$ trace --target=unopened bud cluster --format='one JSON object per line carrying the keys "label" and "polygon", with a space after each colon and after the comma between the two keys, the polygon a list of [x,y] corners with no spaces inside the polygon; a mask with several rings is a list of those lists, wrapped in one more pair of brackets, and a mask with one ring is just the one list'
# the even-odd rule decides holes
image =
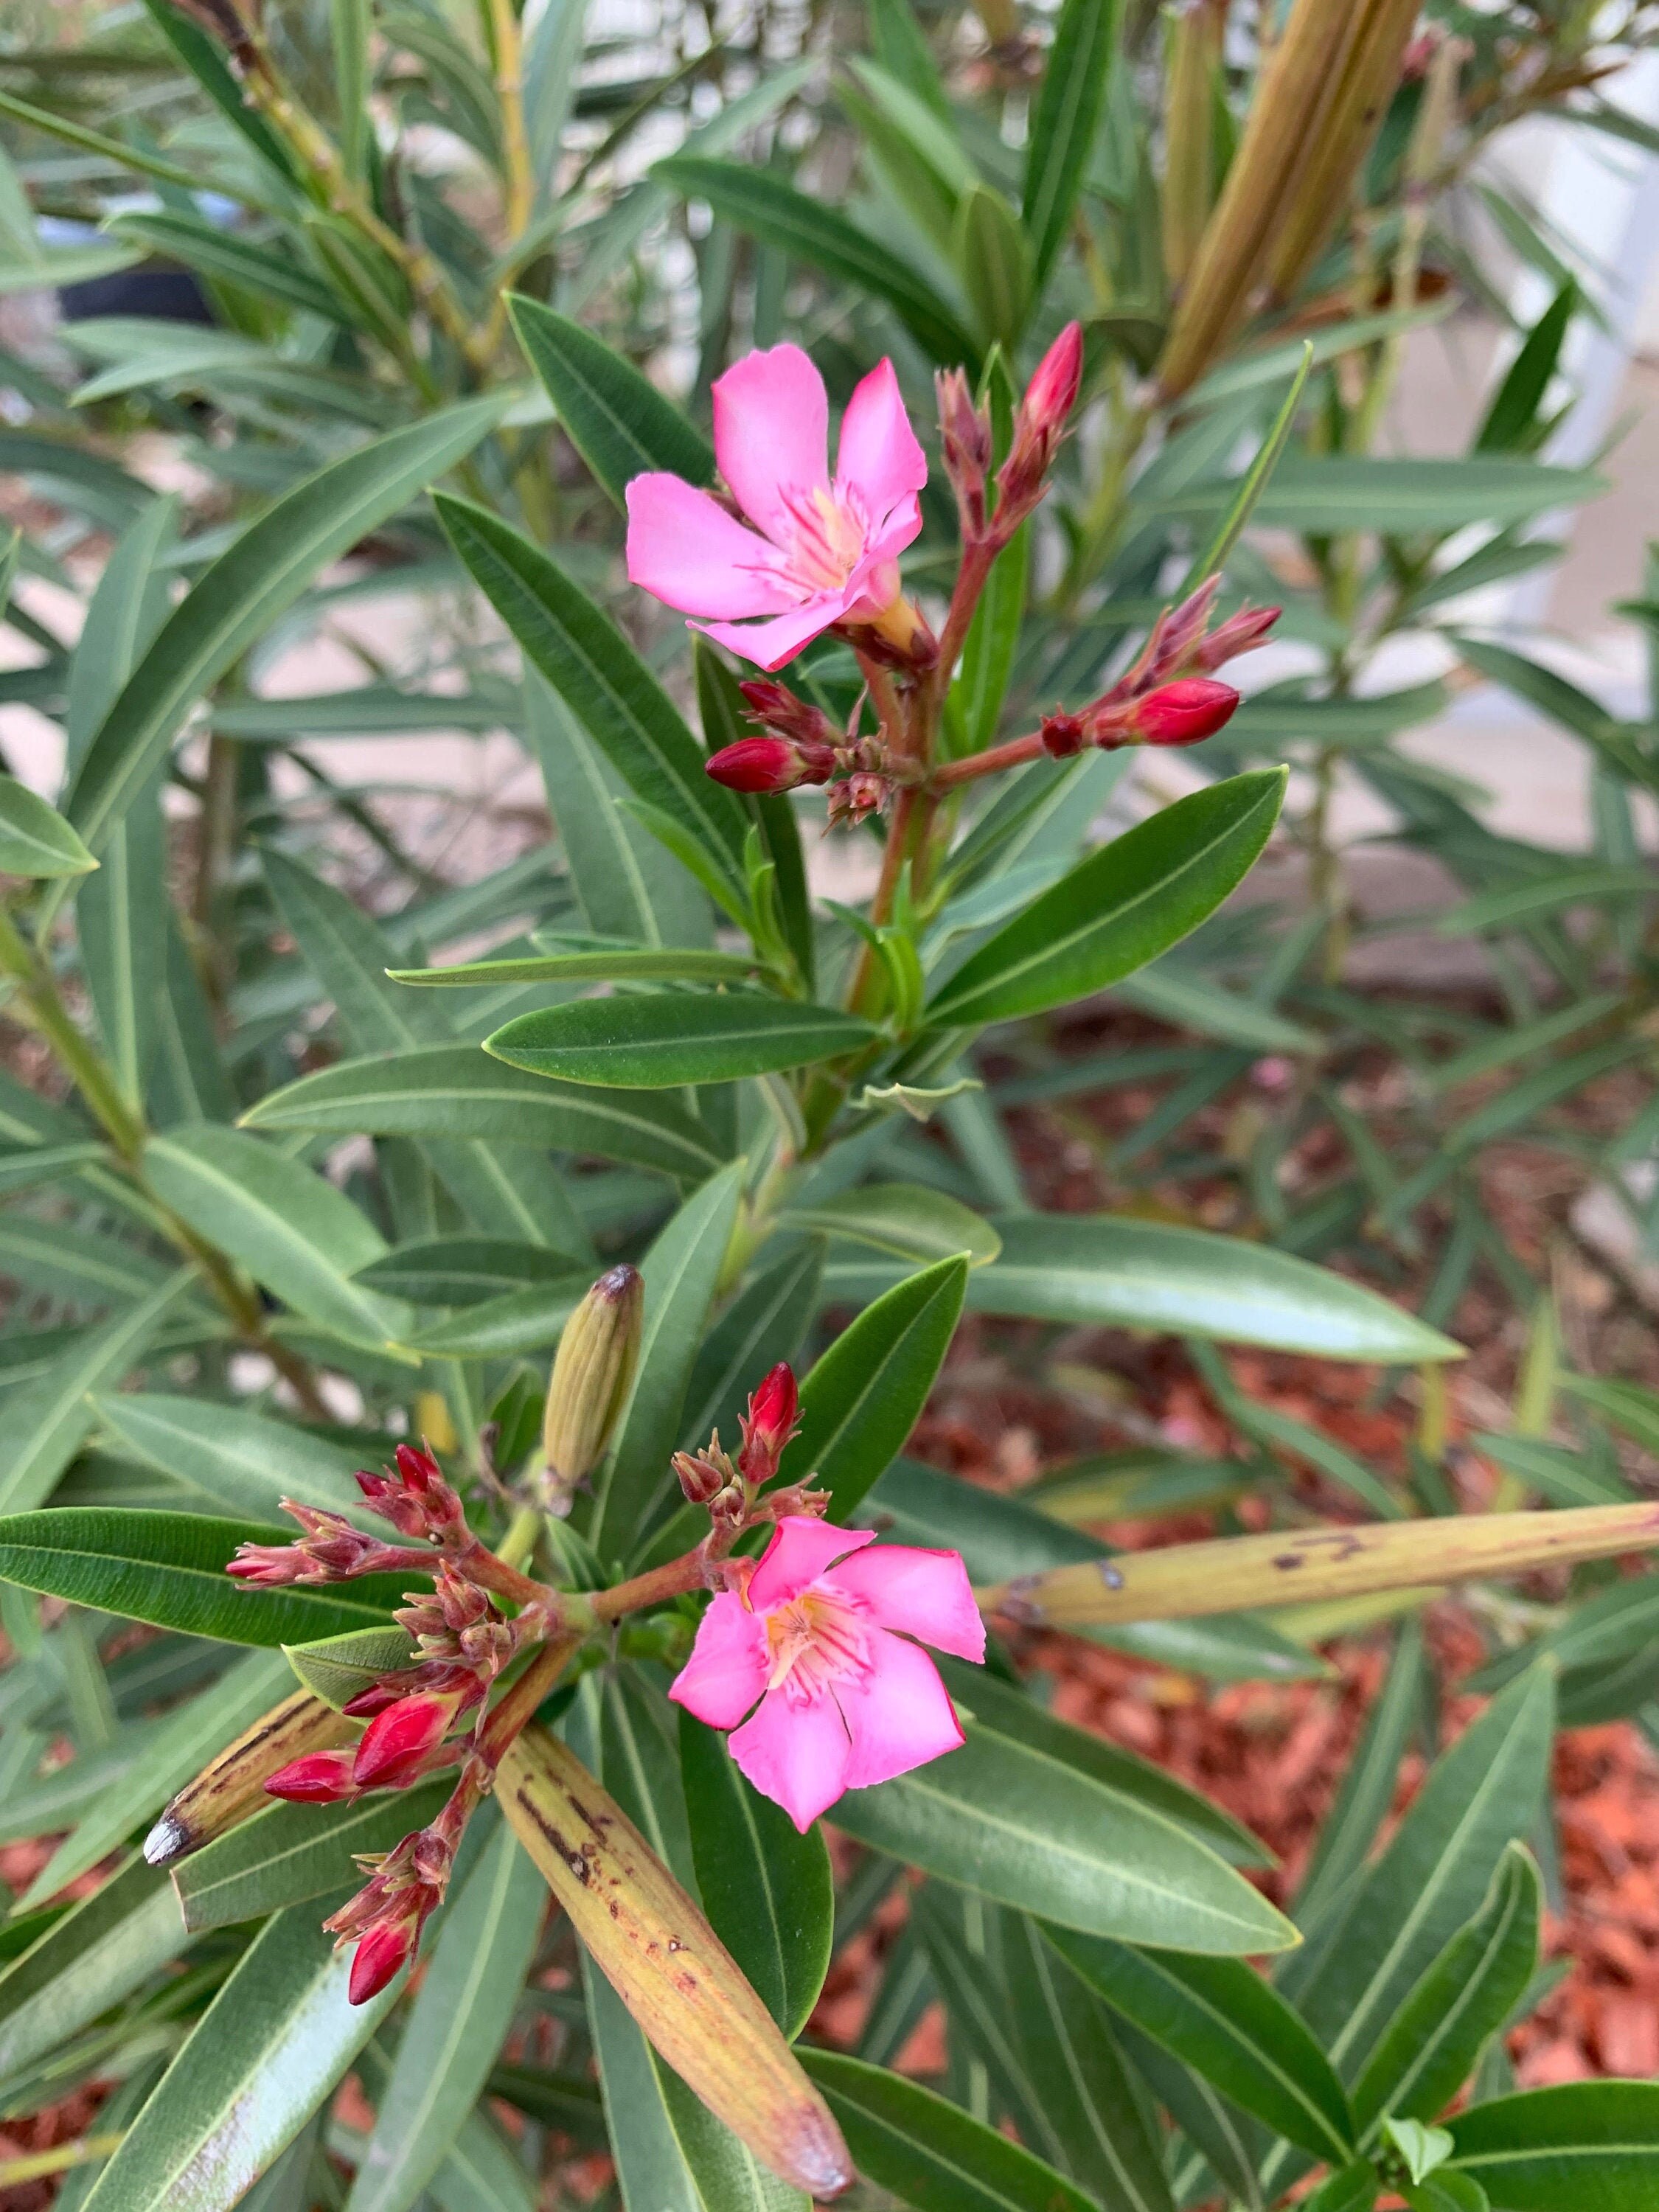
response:
{"label": "unopened bud cluster", "polygon": [[775,1480],[797,1424],[799,1397],[796,1379],[787,1363],[779,1363],[751,1395],[740,1423],[742,1443],[735,1459],[721,1448],[717,1431],[702,1450],[676,1454],[672,1464],[687,1502],[708,1509],[711,1522],[711,1539],[716,1549],[744,1526],[790,1515],[823,1515],[829,1502],[826,1495],[799,1484],[759,1495]]}
{"label": "unopened bud cluster", "polygon": [[1207,624],[1221,579],[1212,574],[1180,604],[1162,612],[1135,664],[1104,695],[1075,714],[1061,713],[1043,718],[1040,733],[1044,751],[1061,758],[1091,746],[1109,750],[1133,744],[1177,747],[1195,744],[1214,734],[1230,720],[1241,698],[1232,685],[1214,679],[1212,672],[1263,642],[1281,610],[1243,608],[1210,632]]}

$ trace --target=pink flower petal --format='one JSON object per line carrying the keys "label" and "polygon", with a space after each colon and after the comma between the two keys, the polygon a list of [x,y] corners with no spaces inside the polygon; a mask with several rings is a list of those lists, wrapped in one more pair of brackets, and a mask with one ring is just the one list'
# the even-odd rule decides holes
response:
{"label": "pink flower petal", "polygon": [[851,1757],[845,1771],[846,1788],[871,1786],[890,1779],[960,1747],[965,1739],[933,1662],[917,1646],[877,1627],[870,1632],[871,1668],[863,1677],[845,1676],[833,1688],[851,1737]]}
{"label": "pink flower petal", "polygon": [[836,488],[853,487],[860,494],[873,528],[878,528],[899,501],[919,491],[927,482],[927,458],[911,428],[890,360],[884,359],[860,381],[851,396],[843,417],[837,456]]}
{"label": "pink flower petal", "polygon": [[627,563],[629,580],[666,604],[690,614],[718,617],[772,615],[793,606],[798,595],[775,575],[779,556],[772,545],[735,520],[709,495],[664,471],[635,477],[627,486]]}
{"label": "pink flower petal", "polygon": [[757,1616],[795,1597],[836,1561],[874,1541],[873,1532],[842,1528],[808,1516],[787,1516],[779,1521],[776,1533],[750,1582],[747,1592],[748,1605]]}
{"label": "pink flower petal", "polygon": [[822,378],[805,352],[787,343],[766,351],[753,351],[726,371],[712,386],[714,445],[719,468],[744,514],[767,535],[787,544],[790,520],[782,495],[828,487],[828,400]]}
{"label": "pink flower petal", "polygon": [[765,1632],[762,1621],[745,1608],[736,1595],[727,1592],[715,1596],[700,1624],[690,1657],[667,1693],[708,1725],[723,1729],[735,1727],[764,1691],[769,1670]]}
{"label": "pink flower petal", "polygon": [[832,1567],[825,1577],[831,1584],[854,1592],[865,1601],[871,1616],[880,1627],[901,1632],[963,1659],[983,1662],[986,1632],[960,1555],[954,1551],[879,1545]]}
{"label": "pink flower petal", "polygon": [[783,1808],[801,1833],[843,1793],[850,1753],[848,1732],[834,1699],[827,1694],[804,1705],[793,1705],[781,1688],[768,1694],[753,1717],[729,1737],[732,1756],[753,1786]]}
{"label": "pink flower petal", "polygon": [[710,637],[769,673],[781,668],[812,640],[841,618],[849,603],[847,592],[816,596],[792,612],[769,621],[744,623],[711,623],[698,624]]}

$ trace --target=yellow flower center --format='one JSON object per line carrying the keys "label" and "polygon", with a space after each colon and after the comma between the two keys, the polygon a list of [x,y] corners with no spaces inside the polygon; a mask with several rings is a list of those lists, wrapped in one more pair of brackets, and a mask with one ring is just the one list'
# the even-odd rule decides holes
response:
{"label": "yellow flower center", "polygon": [[858,1600],[817,1584],[766,1613],[765,1626],[769,1666],[767,1690],[781,1687],[791,1702],[802,1705],[817,1698],[836,1680],[866,1672],[869,1664],[868,1639]]}

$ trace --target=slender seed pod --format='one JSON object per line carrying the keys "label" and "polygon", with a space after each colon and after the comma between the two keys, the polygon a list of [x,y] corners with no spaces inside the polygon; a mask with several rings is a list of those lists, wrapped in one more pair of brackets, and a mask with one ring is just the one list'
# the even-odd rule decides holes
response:
{"label": "slender seed pod", "polygon": [[[1297,177],[1294,201],[1272,250],[1267,270],[1271,300],[1279,303],[1294,298],[1349,206],[1353,184],[1373,146],[1400,81],[1403,62],[1419,12],[1419,0],[1373,0],[1373,4],[1356,11],[1362,22],[1316,144]],[[1402,309],[1412,302],[1395,301]]]}
{"label": "slender seed pod", "polygon": [[1299,179],[1311,161],[1347,59],[1378,0],[1297,0],[1287,24],[1263,67],[1237,152],[1193,263],[1155,376],[1165,398],[1177,397],[1204,374],[1243,319],[1265,271],[1267,257]]}
{"label": "slender seed pod", "polygon": [[307,1754],[330,1750],[355,1740],[359,1731],[353,1723],[309,1691],[301,1689],[280,1703],[223,1751],[167,1804],[145,1840],[143,1855],[151,1866],[166,1866],[218,1837],[267,1802],[264,1783],[284,1768]]}
{"label": "slender seed pod", "polygon": [[1164,113],[1164,167],[1161,199],[1161,228],[1165,276],[1172,295],[1180,291],[1195,256],[1213,201],[1215,72],[1219,60],[1222,21],[1212,0],[1187,0],[1171,15],[1167,27]]}
{"label": "slender seed pod", "polygon": [[618,1807],[563,1743],[532,1727],[507,1752],[496,1790],[507,1821],[544,1876],[587,1950],[654,2046],[698,2097],[772,2172],[815,2197],[832,2197],[852,2182],[853,2166],[834,2118],[766,2008],[698,1908]]}

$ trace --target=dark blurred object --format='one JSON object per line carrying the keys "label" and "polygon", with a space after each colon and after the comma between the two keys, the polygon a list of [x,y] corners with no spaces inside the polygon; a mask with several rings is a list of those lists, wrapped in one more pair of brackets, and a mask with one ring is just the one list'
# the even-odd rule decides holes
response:
{"label": "dark blurred object", "polygon": [[62,288],[58,294],[60,314],[64,322],[118,316],[169,320],[184,324],[210,325],[216,320],[197,277],[186,270],[156,264],[121,270]]}

